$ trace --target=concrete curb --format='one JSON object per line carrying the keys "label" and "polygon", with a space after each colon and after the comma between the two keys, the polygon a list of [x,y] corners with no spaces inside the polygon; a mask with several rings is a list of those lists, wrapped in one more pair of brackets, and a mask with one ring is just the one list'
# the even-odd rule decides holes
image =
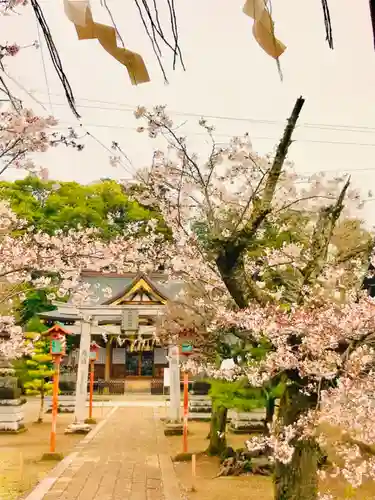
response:
{"label": "concrete curb", "polygon": [[113,407],[105,418],[76,445],[73,452],[66,457],[54,468],[50,472],[48,476],[41,480],[30,494],[23,499],[26,500],[42,500],[44,497],[50,490],[56,481],[60,478],[67,468],[71,465],[78,455],[93,439],[100,431],[116,411],[117,411],[118,407]]}
{"label": "concrete curb", "polygon": [[154,409],[154,416],[156,428],[156,433],[159,450],[159,454],[158,454],[162,479],[164,492],[164,500],[182,500],[183,496],[180,484],[171,458],[169,453],[168,442],[164,434],[164,427],[160,419],[160,414],[159,409]]}

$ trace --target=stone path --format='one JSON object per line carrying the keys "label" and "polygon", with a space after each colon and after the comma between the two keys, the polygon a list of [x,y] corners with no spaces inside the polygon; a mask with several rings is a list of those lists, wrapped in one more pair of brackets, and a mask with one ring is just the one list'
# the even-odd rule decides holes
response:
{"label": "stone path", "polygon": [[44,495],[43,500],[181,500],[181,494],[173,466],[168,453],[167,443],[163,433],[162,425],[156,416],[152,408],[117,408],[96,436],[80,450],[72,462],[46,495]]}

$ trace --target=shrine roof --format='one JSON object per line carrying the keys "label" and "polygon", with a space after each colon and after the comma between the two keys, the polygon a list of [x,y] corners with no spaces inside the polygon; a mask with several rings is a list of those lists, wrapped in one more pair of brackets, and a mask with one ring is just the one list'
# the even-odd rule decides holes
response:
{"label": "shrine roof", "polygon": [[38,313],[38,315],[42,318],[58,321],[67,322],[73,321],[80,320],[80,316],[71,314],[63,313],[57,310],[53,310],[51,311],[50,311]]}
{"label": "shrine roof", "polygon": [[[165,274],[159,273],[153,273],[145,275],[133,273],[129,273],[121,275],[114,273],[101,273],[93,271],[87,271],[81,274],[84,283],[91,285],[89,290],[93,295],[92,300],[87,302],[87,305],[94,305],[109,304],[111,300],[121,296],[122,293],[129,289],[132,284],[143,278],[162,296],[168,300],[172,300],[177,297],[184,285],[184,281],[173,280],[169,280]],[[111,288],[111,296],[106,295],[104,289]]]}

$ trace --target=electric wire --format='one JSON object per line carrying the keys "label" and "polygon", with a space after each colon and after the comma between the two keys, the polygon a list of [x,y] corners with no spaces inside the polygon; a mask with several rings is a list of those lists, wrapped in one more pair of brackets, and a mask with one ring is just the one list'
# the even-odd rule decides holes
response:
{"label": "electric wire", "polygon": [[[281,120],[270,120],[253,118],[219,115],[215,115],[203,113],[196,113],[184,111],[168,110],[168,112],[173,115],[199,118],[204,117],[208,119],[231,121],[240,122],[258,123],[272,125],[281,125],[285,126],[285,121]],[[296,126],[299,128],[311,128],[325,130],[345,130],[362,133],[363,132],[375,132],[375,126],[371,127],[366,125],[359,125],[337,124],[321,123],[303,122]],[[92,109],[106,110],[120,112],[134,112],[136,106],[120,102],[99,100],[84,98],[79,98],[80,101],[107,104],[115,106],[116,108],[104,106],[92,106],[84,104],[78,104],[78,107]],[[53,103],[54,106],[66,106],[66,103]],[[50,94],[56,97],[61,97],[61,94]],[[123,106],[123,109],[119,109],[119,106]],[[44,93],[38,91],[37,93]]]}

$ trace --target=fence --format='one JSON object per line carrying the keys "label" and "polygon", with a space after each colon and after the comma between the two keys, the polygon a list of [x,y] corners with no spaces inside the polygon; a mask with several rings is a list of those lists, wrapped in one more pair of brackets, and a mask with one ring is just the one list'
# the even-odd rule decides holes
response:
{"label": "fence", "polygon": [[[137,392],[136,388],[132,390],[131,385],[126,383],[126,380],[122,379],[113,379],[109,381],[100,380],[94,381],[94,393],[100,395],[104,394],[119,395],[123,395],[129,392]],[[149,383],[149,388],[147,392],[157,395],[158,394],[163,394],[163,380],[158,378],[153,378]],[[89,389],[89,383],[88,385],[88,391]],[[143,389],[141,392],[145,392]]]}
{"label": "fence", "polygon": [[[101,394],[122,395],[125,393],[125,387],[124,380],[112,380],[108,381],[100,380],[94,381],[94,388],[93,386],[94,393],[101,395]],[[89,382],[88,384],[88,391],[89,389]]]}
{"label": "fence", "polygon": [[[162,378],[151,378],[153,379],[143,382],[143,388],[140,387],[140,382],[131,384],[130,381],[126,382],[127,379],[113,379],[106,381],[101,379],[94,381],[94,394],[101,395],[105,394],[116,395],[123,395],[127,393],[138,392],[147,392],[156,395],[169,394],[169,387],[164,387]],[[189,390],[192,394],[201,395],[208,393],[209,384],[191,381],[189,381]],[[60,383],[60,393],[64,395],[68,395],[75,392],[75,381],[71,380],[62,380]],[[181,392],[183,392],[183,384],[181,381]],[[88,380],[87,390],[89,391],[89,382]]]}

